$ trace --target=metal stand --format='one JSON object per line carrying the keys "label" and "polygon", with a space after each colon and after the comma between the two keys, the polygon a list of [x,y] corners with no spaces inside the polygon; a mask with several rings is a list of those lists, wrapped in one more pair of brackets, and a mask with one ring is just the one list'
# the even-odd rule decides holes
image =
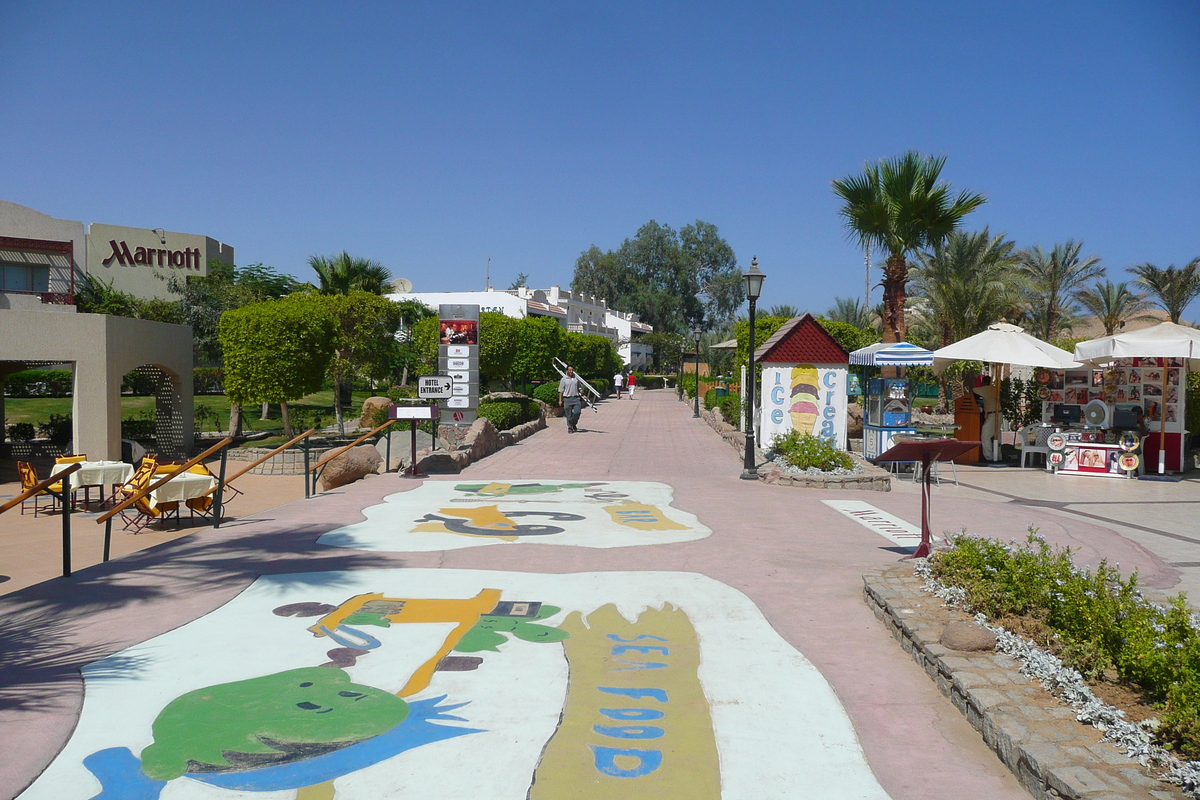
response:
{"label": "metal stand", "polygon": [[221,450],[218,478],[212,509],[213,517],[213,528],[215,529],[220,527],[222,515],[222,504],[227,462],[227,457],[228,447]]}
{"label": "metal stand", "polygon": [[407,478],[423,478],[428,476],[420,470],[417,464],[416,453],[417,455],[417,439],[416,435],[418,427],[417,420],[413,419],[411,422],[411,454],[409,467],[404,471],[403,476]]}
{"label": "metal stand", "polygon": [[308,439],[302,441],[304,477],[304,490],[306,499],[311,498],[310,481],[310,449]]}
{"label": "metal stand", "polygon": [[63,507],[62,536],[63,576],[68,577],[72,575],[71,564],[71,514],[72,502],[70,486],[71,482],[70,474],[63,474],[61,481],[61,499]]}

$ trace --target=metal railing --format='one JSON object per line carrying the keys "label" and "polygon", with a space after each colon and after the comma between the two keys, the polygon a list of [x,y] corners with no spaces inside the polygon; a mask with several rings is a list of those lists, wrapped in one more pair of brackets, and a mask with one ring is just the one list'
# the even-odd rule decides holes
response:
{"label": "metal railing", "polygon": [[[317,483],[322,473],[317,471],[333,459],[386,428],[394,424],[398,420],[390,419],[389,420],[345,446],[326,454],[317,463],[306,469],[306,497],[309,497],[308,484],[310,476],[314,495]],[[388,461],[390,462],[390,435],[388,441]],[[385,463],[384,468],[385,473],[389,468],[390,463]]]}
{"label": "metal railing", "polygon": [[[226,487],[258,466],[299,442],[305,440],[316,432],[316,427],[298,435],[254,461],[224,481]],[[308,487],[307,472],[308,442],[305,441],[304,453],[306,464],[305,480],[306,496]],[[216,485],[202,496],[212,495],[217,489]]]}
{"label": "metal railing", "polygon": [[221,451],[221,459],[212,509],[213,528],[218,528],[220,524],[227,457],[227,448],[233,440],[227,437],[221,441],[175,469],[164,477],[135,492],[117,505],[97,518],[96,522],[105,524],[105,535],[103,551],[103,561],[108,562],[110,555],[111,533],[112,518],[123,510],[162,486],[216,452]]}
{"label": "metal railing", "polygon": [[[1,514],[20,504],[29,498],[45,492],[59,498],[63,505],[62,526],[62,537],[63,577],[71,576],[71,528],[70,524],[73,501],[70,486],[70,476],[83,468],[81,463],[73,463],[63,470],[39,482],[13,499],[0,506]],[[49,487],[61,481],[60,492],[49,491]]]}

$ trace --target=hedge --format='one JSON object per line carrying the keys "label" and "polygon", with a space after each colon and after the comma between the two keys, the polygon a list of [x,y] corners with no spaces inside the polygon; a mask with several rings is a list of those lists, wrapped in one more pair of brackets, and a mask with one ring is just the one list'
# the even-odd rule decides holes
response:
{"label": "hedge", "polygon": [[481,402],[477,410],[478,416],[489,419],[496,428],[501,431],[513,428],[525,422],[537,419],[541,412],[541,406],[536,402],[528,398],[506,398]]}
{"label": "hedge", "polygon": [[546,382],[537,386],[533,391],[533,396],[537,399],[542,401],[553,407],[558,405],[558,382]]}
{"label": "hedge", "polygon": [[[73,370],[27,370],[10,374],[4,384],[4,396],[18,398],[57,397],[69,397],[73,395]],[[193,370],[193,393],[197,395],[219,395],[223,393],[223,370],[219,368],[201,368]],[[156,394],[157,375],[151,372],[133,371],[122,378],[122,393],[140,396],[152,396]]]}

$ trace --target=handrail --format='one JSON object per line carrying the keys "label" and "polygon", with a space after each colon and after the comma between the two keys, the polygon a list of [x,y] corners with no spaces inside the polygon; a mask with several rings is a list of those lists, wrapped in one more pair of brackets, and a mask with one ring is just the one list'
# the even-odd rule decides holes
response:
{"label": "handrail", "polygon": [[[225,480],[226,487],[235,480],[294,444],[311,435],[316,432],[316,427],[304,433],[300,434],[284,444],[279,446],[233,475]],[[217,491],[215,486],[206,492],[203,496],[207,496]]]}
{"label": "handrail", "polygon": [[358,444],[364,440],[396,422],[398,420],[391,419],[376,428],[335,452],[328,454],[311,467],[309,468],[309,472],[315,471],[319,467]]}
{"label": "handrail", "polygon": [[116,506],[103,514],[96,519],[97,524],[104,523],[126,508],[155,490],[164,485],[178,475],[186,471],[209,456],[232,443],[232,438],[227,437],[220,442],[214,445],[173,471],[165,477],[136,492]]}
{"label": "handrail", "polygon": [[82,463],[73,463],[67,468],[53,474],[47,478],[40,481],[29,489],[23,492],[16,497],[0,506],[0,513],[4,513],[30,497],[42,492],[55,483],[60,482],[64,476],[70,475],[82,468]]}

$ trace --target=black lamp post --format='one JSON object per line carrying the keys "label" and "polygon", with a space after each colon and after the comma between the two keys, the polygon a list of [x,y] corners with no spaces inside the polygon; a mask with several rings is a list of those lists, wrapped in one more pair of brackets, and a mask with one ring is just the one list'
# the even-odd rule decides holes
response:
{"label": "black lamp post", "polygon": [[700,342],[702,332],[702,328],[696,327],[692,332],[696,343],[694,360],[695,366],[696,385],[694,401],[694,411],[693,418],[700,418],[699,408],[700,398],[699,392],[700,384],[699,382]]}
{"label": "black lamp post", "polygon": [[740,477],[746,480],[758,480],[755,459],[755,441],[754,426],[756,377],[754,368],[755,350],[756,302],[761,295],[762,284],[766,276],[759,270],[756,255],[752,260],[751,269],[743,276],[745,283],[746,293],[749,303],[749,344],[747,378],[747,398],[748,408],[746,418],[744,469]]}

